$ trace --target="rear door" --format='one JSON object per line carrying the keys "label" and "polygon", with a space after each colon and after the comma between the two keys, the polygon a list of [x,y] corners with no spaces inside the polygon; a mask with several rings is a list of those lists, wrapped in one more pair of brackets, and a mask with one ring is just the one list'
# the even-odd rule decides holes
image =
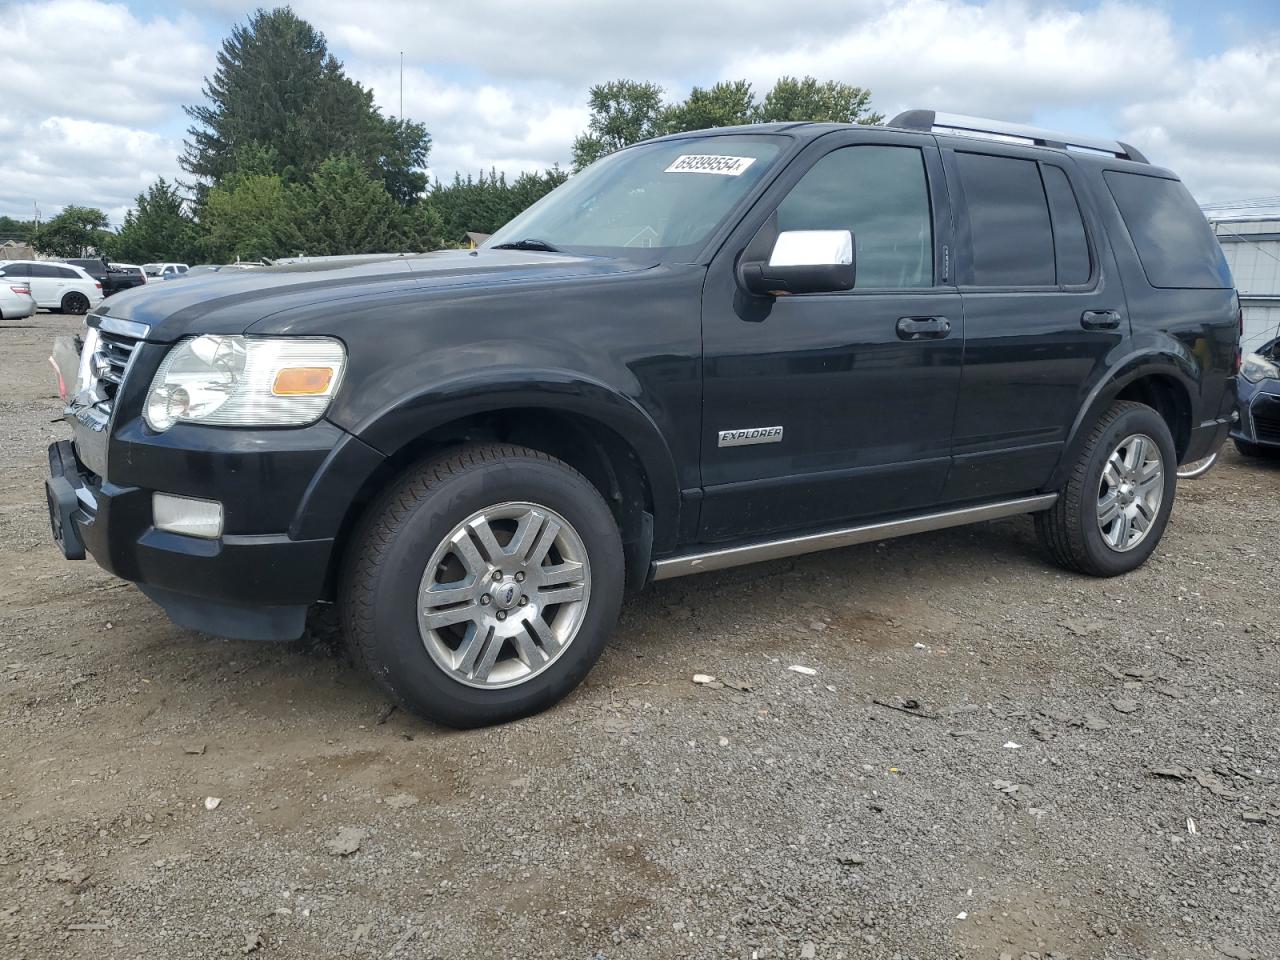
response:
{"label": "rear door", "polygon": [[1076,415],[1094,382],[1109,368],[1108,356],[1121,345],[1129,330],[1126,301],[1110,247],[1070,157],[1056,152],[995,144],[943,147],[945,167],[958,213],[956,262],[964,313],[965,359],[955,423],[954,462],[944,492],[946,501],[982,500],[1040,489],[1054,469]]}
{"label": "rear door", "polygon": [[59,288],[62,283],[58,273],[58,268],[51,264],[38,263],[28,264],[28,272],[32,295],[40,307],[55,309],[60,306],[60,299]]}
{"label": "rear door", "polygon": [[[867,130],[834,132],[816,140],[790,164],[717,255],[709,271],[703,301],[704,393],[701,461],[704,491],[700,540],[716,541],[824,525],[880,514],[909,512],[937,501],[949,466],[952,422],[962,356],[960,298],[944,273],[950,218],[936,140],[926,136]],[[764,298],[747,295],[737,284],[735,264],[744,247],[776,211],[779,230],[849,229],[854,235],[857,285],[849,292]]]}

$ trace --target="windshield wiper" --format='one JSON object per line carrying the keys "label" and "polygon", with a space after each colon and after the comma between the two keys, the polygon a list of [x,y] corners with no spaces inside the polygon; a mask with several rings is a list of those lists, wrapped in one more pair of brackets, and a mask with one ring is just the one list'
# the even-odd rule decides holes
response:
{"label": "windshield wiper", "polygon": [[558,247],[544,240],[533,238],[526,238],[515,241],[495,245],[490,249],[501,249],[526,250],[548,252],[561,252]]}

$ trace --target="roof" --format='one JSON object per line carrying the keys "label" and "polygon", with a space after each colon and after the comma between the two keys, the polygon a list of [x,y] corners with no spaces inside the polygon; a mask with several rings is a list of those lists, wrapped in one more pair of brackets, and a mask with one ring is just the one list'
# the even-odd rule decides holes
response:
{"label": "roof", "polygon": [[932,135],[944,141],[965,140],[995,141],[1068,153],[1078,159],[1135,165],[1130,169],[1145,168],[1143,172],[1172,177],[1172,172],[1151,165],[1144,155],[1134,147],[1121,141],[1090,135],[1075,135],[997,120],[924,110],[910,110],[899,114],[885,125],[805,121],[741,125],[682,132],[652,139],[656,141],[701,136],[786,133],[808,140],[839,130],[887,130],[897,132]]}

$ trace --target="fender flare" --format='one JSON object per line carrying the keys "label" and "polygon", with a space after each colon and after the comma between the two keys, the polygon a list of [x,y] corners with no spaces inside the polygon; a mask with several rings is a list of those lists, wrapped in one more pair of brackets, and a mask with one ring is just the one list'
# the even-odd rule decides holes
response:
{"label": "fender flare", "polygon": [[[432,431],[468,417],[511,409],[544,409],[578,416],[612,430],[637,455],[654,506],[653,549],[673,547],[678,529],[681,500],[676,464],[660,428],[634,398],[600,381],[569,370],[490,368],[436,383],[355,424],[339,423],[365,451],[377,453],[379,465]],[[305,516],[310,502],[352,501],[377,467],[363,458],[364,469],[329,470],[326,460],[301,503],[298,516]]]}
{"label": "fender flare", "polygon": [[1133,352],[1110,370],[1110,375],[1093,387],[1078,411],[1063,449],[1063,453],[1046,487],[1049,491],[1058,489],[1065,483],[1067,474],[1075,462],[1080,446],[1092,425],[1127,386],[1147,376],[1158,375],[1172,379],[1181,387],[1192,410],[1196,408],[1194,399],[1199,389],[1199,370],[1191,353],[1166,349],[1151,348]]}

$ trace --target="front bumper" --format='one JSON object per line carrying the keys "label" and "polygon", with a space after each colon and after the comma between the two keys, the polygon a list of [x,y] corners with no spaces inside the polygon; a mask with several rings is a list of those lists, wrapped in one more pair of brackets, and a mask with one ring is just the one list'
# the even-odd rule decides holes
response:
{"label": "front bumper", "polygon": [[152,489],[100,480],[82,466],[71,441],[61,441],[49,447],[50,475],[47,485],[54,537],[70,560],[90,555],[109,573],[134,582],[181,626],[240,639],[294,639],[302,634],[307,606],[322,596],[334,539],[293,540],[286,534],[226,534],[215,541],[161,531],[152,524]]}
{"label": "front bumper", "polygon": [[1263,380],[1255,385],[1240,377],[1238,386],[1239,420],[1231,431],[1231,437],[1253,444],[1263,446],[1280,446],[1280,380]]}

